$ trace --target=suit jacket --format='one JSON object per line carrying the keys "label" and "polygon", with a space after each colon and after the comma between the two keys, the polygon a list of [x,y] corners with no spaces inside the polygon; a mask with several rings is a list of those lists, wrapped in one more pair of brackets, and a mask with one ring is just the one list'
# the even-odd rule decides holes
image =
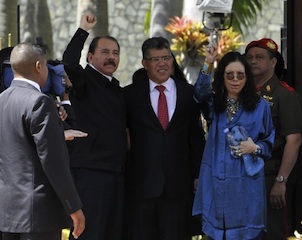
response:
{"label": "suit jacket", "polygon": [[61,106],[63,106],[65,110],[68,115],[66,120],[63,123],[64,128],[65,130],[68,129],[72,129],[76,128],[77,124],[76,123],[76,119],[74,111],[72,105],[68,104],[64,104]]}
{"label": "suit jacket", "polygon": [[187,83],[175,80],[177,91],[176,109],[166,130],[163,129],[151,105],[150,97],[149,78],[143,78],[124,88],[127,116],[127,121],[130,135],[131,147],[126,170],[126,174],[127,192],[134,197],[144,199],[157,197],[161,195],[165,189],[166,193],[171,197],[180,199],[192,196],[193,178],[197,177],[204,144],[204,137],[203,132],[199,124],[199,112],[198,107],[193,99],[193,87]]}
{"label": "suit jacket", "polygon": [[126,120],[124,101],[119,83],[114,77],[111,82],[106,77],[87,64],[85,70],[79,64],[81,53],[84,43],[88,36],[87,32],[79,28],[64,52],[63,59],[65,69],[73,85],[73,90],[70,94],[70,98],[76,116],[77,128],[88,133],[88,137],[76,139],[69,145],[71,163],[71,167],[77,167],[106,170],[117,172],[123,172],[127,153]]}
{"label": "suit jacket", "polygon": [[23,81],[14,80],[9,88],[0,94],[0,140],[1,144],[0,153],[0,230],[4,232],[38,232],[57,231],[65,227],[70,227],[70,217],[67,215],[76,211],[81,208],[81,202],[75,189],[69,169],[68,154],[64,136],[62,123],[55,108],[54,102],[46,95],[38,91],[35,87],[28,83]]}

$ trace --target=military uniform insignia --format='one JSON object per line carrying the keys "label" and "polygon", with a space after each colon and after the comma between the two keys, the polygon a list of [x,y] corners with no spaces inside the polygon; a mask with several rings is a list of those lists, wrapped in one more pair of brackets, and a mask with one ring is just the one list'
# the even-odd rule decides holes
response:
{"label": "military uniform insignia", "polygon": [[289,91],[294,91],[294,89],[285,82],[284,81],[280,81],[281,86],[282,86],[288,90]]}
{"label": "military uniform insignia", "polygon": [[276,50],[276,46],[274,42],[272,41],[268,41],[266,45],[267,45],[267,47],[273,50]]}
{"label": "military uniform insignia", "polygon": [[269,85],[266,86],[266,91],[269,92],[271,91],[271,86]]}
{"label": "military uniform insignia", "polygon": [[[264,98],[270,107],[273,106],[273,97],[265,95],[261,96]],[[267,88],[269,86],[268,84]]]}

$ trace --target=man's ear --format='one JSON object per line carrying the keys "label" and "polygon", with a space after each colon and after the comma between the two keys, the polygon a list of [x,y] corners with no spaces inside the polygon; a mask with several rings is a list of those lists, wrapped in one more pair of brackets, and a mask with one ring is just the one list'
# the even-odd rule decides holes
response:
{"label": "man's ear", "polygon": [[41,72],[41,62],[40,61],[36,61],[35,64],[35,71],[39,73]]}
{"label": "man's ear", "polygon": [[92,59],[93,55],[91,52],[88,52],[87,55],[87,61],[88,63],[92,63]]}
{"label": "man's ear", "polygon": [[275,57],[274,56],[271,60],[271,62],[274,68],[276,66],[277,62],[277,58]]}
{"label": "man's ear", "polygon": [[143,58],[141,62],[143,66],[147,71],[147,66],[145,58],[144,60]]}

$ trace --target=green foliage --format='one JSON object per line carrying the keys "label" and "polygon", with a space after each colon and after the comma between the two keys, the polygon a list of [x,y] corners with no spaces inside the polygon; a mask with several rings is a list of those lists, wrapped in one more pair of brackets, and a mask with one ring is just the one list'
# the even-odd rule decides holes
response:
{"label": "green foliage", "polygon": [[[243,32],[243,27],[247,28],[253,24],[254,24],[258,13],[261,11],[263,6],[268,0],[233,0],[233,10],[234,14],[233,17],[233,22],[232,26],[234,30],[242,34]],[[146,14],[145,19],[144,25],[145,33],[149,33],[150,27],[152,8],[152,0],[150,0],[150,7]],[[172,0],[170,4],[173,4]]]}
{"label": "green foliage", "polygon": [[152,4],[152,0],[149,0],[149,7],[145,15],[144,22],[144,33],[147,35],[149,35],[150,31],[151,14]]}
{"label": "green foliage", "polygon": [[241,33],[243,33],[243,27],[247,28],[247,29],[253,24],[254,24],[258,13],[261,11],[263,6],[268,0],[234,0],[233,3],[233,23],[232,25],[235,30]]}

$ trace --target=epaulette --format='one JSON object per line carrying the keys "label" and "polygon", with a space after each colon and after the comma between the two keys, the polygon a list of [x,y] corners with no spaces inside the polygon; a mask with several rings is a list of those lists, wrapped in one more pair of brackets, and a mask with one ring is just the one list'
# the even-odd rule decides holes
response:
{"label": "epaulette", "polygon": [[289,91],[292,91],[290,92],[295,91],[294,88],[293,88],[286,83],[287,82],[281,81],[280,82],[281,86],[282,86]]}

